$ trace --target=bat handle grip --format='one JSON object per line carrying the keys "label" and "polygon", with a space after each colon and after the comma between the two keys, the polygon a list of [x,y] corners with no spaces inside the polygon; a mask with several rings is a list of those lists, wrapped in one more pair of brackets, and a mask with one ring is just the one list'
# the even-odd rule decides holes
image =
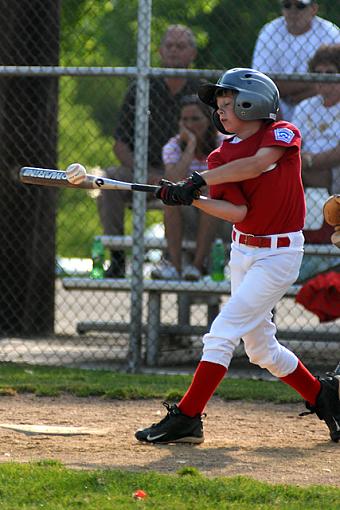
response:
{"label": "bat handle grip", "polygon": [[155,193],[159,188],[159,186],[157,185],[152,185],[144,184],[134,183],[130,185],[132,190],[148,192]]}

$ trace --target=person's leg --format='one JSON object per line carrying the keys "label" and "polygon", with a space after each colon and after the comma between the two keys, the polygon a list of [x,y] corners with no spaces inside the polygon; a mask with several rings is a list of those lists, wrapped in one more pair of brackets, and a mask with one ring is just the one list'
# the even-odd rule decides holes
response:
{"label": "person's leg", "polygon": [[170,261],[180,274],[181,269],[182,244],[183,228],[182,210],[181,207],[176,207],[164,206],[164,217],[165,235],[167,242],[167,250]]}
{"label": "person's leg", "polygon": [[212,216],[200,211],[199,214],[199,220],[197,228],[196,226],[197,234],[196,240],[197,244],[196,249],[193,261],[193,265],[199,269],[201,273],[209,256],[211,249],[212,243],[216,237],[217,228],[218,228],[220,220]]}
{"label": "person's leg", "polygon": [[269,252],[254,252],[254,259],[249,270],[237,292],[238,301],[235,307],[232,302],[228,310],[230,315],[230,311],[234,308],[234,313],[243,313],[245,322],[248,326],[248,331],[241,332],[247,354],[251,362],[269,370],[274,375],[293,387],[297,391],[307,400],[315,402],[320,389],[320,383],[303,365],[292,351],[281,345],[275,337],[276,327],[272,320],[273,315],[271,311],[289,286],[296,280],[301,262],[302,253],[297,251],[286,252],[279,250]]}
{"label": "person's leg", "polygon": [[[132,195],[130,191],[119,191],[101,190],[97,200],[98,209],[103,229],[105,235],[124,235],[124,214],[126,205],[131,204]],[[111,262],[110,266],[106,272],[106,277],[121,277],[125,276],[125,252],[121,250],[111,250]],[[106,177],[126,182],[131,182],[132,176],[131,170],[126,167],[111,167],[106,170]]]}
{"label": "person's leg", "polygon": [[[272,339],[275,329],[275,325],[266,319],[270,311],[295,279],[297,275],[302,253],[294,252],[278,257],[271,255],[270,259],[276,262],[263,263],[263,253],[258,257],[260,262],[256,262],[256,256],[260,253],[255,249],[240,249],[233,247],[230,264],[231,272],[232,297],[223,307],[211,327],[210,332],[203,337],[204,347],[201,361],[210,363],[198,367],[198,374],[194,378],[191,386],[179,406],[183,413],[192,413],[197,409],[203,408],[225,374],[220,368],[220,366],[228,368],[234,350],[238,344],[240,337],[246,338],[254,330]],[[296,367],[295,356],[287,350],[287,372]],[[204,383],[206,388],[201,398],[198,396]],[[261,347],[261,352],[266,349]]]}
{"label": "person's leg", "polygon": [[191,417],[202,414],[208,402],[227,372],[227,368],[225,366],[215,363],[205,361],[201,361],[196,370],[191,383],[187,391],[179,403],[178,406],[182,413]]}
{"label": "person's leg", "polygon": [[182,241],[182,209],[179,207],[164,206],[164,216],[165,238],[167,242],[167,248],[162,259],[151,272],[151,277],[154,279],[159,279],[176,280],[180,279],[181,269]]}
{"label": "person's leg", "polygon": [[193,260],[197,247],[197,233],[199,228],[200,211],[193,207],[182,207],[181,210],[182,214],[183,228],[183,238],[187,241],[191,241],[196,244],[194,252],[191,251],[191,250],[183,252],[181,257],[182,267],[182,277],[184,280],[195,281],[200,279],[202,275],[202,268],[193,265]]}
{"label": "person's leg", "polygon": [[[319,388],[315,379],[300,363],[298,367],[298,360],[294,353],[279,344],[275,337],[276,326],[271,322],[271,311],[277,302],[296,279],[302,255],[301,251],[285,251],[270,252],[263,250],[233,248],[231,256],[231,274],[232,296],[224,306],[212,325],[209,333],[203,337],[204,345],[202,358],[188,390],[176,409],[177,411],[169,414],[165,423],[161,422],[153,426],[156,432],[159,425],[162,430],[167,430],[168,425],[176,438],[181,432],[176,428],[177,412],[192,419],[193,425],[225,374],[240,337],[244,339],[246,351],[251,361],[268,370],[278,377],[284,378],[295,371],[295,375],[288,382],[298,388],[302,394],[310,383],[314,388],[308,390],[308,397],[314,400]],[[150,429],[145,429],[136,434],[137,439],[143,441],[147,440],[145,433]],[[165,436],[169,442],[172,435],[166,431]],[[161,442],[167,442],[164,438]],[[159,442],[156,440],[148,442]]]}
{"label": "person's leg", "polygon": [[[202,359],[198,366],[188,389],[178,406],[174,405],[168,409],[168,414],[164,419],[150,427],[138,430],[135,435],[138,440],[151,443],[184,442],[200,442],[204,441],[203,432],[203,426],[201,420],[201,414],[210,398],[226,373],[234,350],[239,343],[240,339],[236,337],[231,343],[224,335],[213,338],[208,334],[203,337],[204,346]],[[245,259],[241,258],[238,264],[234,264],[231,283],[232,287],[232,292],[236,292],[247,270],[244,266]],[[207,351],[209,352],[207,361],[203,358]]]}
{"label": "person's leg", "polygon": [[250,362],[258,365],[262,368],[267,369],[270,373],[295,389],[304,399],[314,403],[320,390],[320,384],[317,378],[312,375],[292,351],[289,350],[278,342],[275,336],[276,331],[276,327],[272,320],[272,313],[269,313],[263,322],[243,337],[246,352],[249,358]]}
{"label": "person's leg", "polygon": [[306,406],[310,413],[301,413],[306,414],[316,413],[320,420],[324,420],[329,430],[331,439],[337,443],[340,439],[340,373],[328,373],[326,377],[318,378],[313,375],[294,354],[279,343],[274,336],[276,328],[269,320],[264,328],[260,326],[244,337],[246,350],[251,362],[269,370],[274,375],[287,384],[300,394],[305,401]]}
{"label": "person's leg", "polygon": [[[316,378],[303,364],[296,355],[278,342],[275,336],[276,327],[271,320],[272,316],[270,311],[271,307],[259,323],[254,325],[253,329],[242,335],[246,352],[250,361],[269,371],[283,382],[289,385],[299,393],[306,400],[306,406],[311,412],[315,412],[321,420],[325,421],[329,429],[331,439],[336,442],[340,440],[340,374],[330,374],[325,378]],[[252,299],[256,310],[261,302],[266,303],[265,287],[270,286],[273,292],[278,279],[287,277],[294,266],[292,257],[272,257],[265,263],[260,259],[255,263],[247,274],[237,295],[241,301],[248,301],[246,290],[253,289]],[[256,281],[262,281],[262,286],[256,286]],[[259,310],[255,313],[260,316]]]}
{"label": "person's leg", "polygon": [[[217,231],[222,233],[221,224],[225,222],[191,207],[182,208],[183,226],[183,238],[189,240],[196,241],[196,248],[194,254],[190,256],[188,260],[185,260],[182,270],[182,275],[184,279],[193,280],[197,280],[208,270],[209,256],[213,240],[217,237]],[[224,234],[220,234],[223,239],[226,239]]]}
{"label": "person's leg", "polygon": [[301,395],[303,399],[309,402],[313,405],[315,405],[321,388],[321,384],[319,380],[306,368],[299,359],[297,366],[290,374],[280,378],[281,381],[289,385],[294,389]]}
{"label": "person's leg", "polygon": [[[236,316],[235,323],[229,327],[226,318],[231,313],[227,312],[231,302],[238,302],[237,293],[244,279],[249,268],[249,258],[239,251],[237,257],[233,257],[233,261],[231,273],[231,285],[232,297],[224,306],[214,321],[209,332],[203,338],[203,352],[201,360],[197,368],[190,386],[178,406],[183,413],[189,416],[193,416],[198,413],[202,412],[221,381],[227,372],[234,350],[238,345],[240,340],[243,317],[242,310],[239,318],[240,323],[238,328]],[[236,304],[232,309],[232,314],[243,307]]]}
{"label": "person's leg", "polygon": [[[106,235],[124,235],[124,212],[126,205],[131,204],[132,196],[131,191],[121,191],[101,190],[97,200],[98,209],[105,236]],[[126,182],[131,182],[132,177],[132,173],[130,169],[126,167],[111,167],[106,170],[106,177]]]}

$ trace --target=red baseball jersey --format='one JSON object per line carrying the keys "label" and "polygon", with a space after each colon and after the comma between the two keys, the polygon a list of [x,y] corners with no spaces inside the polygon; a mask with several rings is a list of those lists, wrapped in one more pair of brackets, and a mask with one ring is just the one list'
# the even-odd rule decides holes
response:
{"label": "red baseball jersey", "polygon": [[247,205],[248,213],[243,221],[235,224],[236,228],[245,233],[256,235],[270,235],[297,231],[302,230],[304,224],[306,209],[303,186],[301,176],[301,158],[300,154],[301,142],[301,136],[297,127],[290,123],[283,121],[264,123],[260,130],[247,139],[242,140],[235,136],[226,139],[221,146],[212,152],[208,157],[208,168],[212,169],[232,161],[252,156],[262,147],[279,146],[288,148],[278,162],[258,177],[238,182],[214,185],[210,186],[210,198],[225,200],[237,205]]}

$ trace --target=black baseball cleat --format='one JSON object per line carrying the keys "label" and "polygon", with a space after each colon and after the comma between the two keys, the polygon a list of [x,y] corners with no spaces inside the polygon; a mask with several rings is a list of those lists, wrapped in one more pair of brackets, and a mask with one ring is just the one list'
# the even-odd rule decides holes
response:
{"label": "black baseball cleat", "polygon": [[194,417],[190,417],[182,413],[176,404],[171,405],[164,401],[163,404],[167,410],[167,415],[158,423],[153,424],[147,428],[137,430],[135,434],[136,439],[142,442],[162,444],[173,443],[191,443],[198,444],[204,442],[202,415],[197,415]]}
{"label": "black baseball cleat", "polygon": [[316,413],[320,420],[324,420],[329,429],[332,441],[337,442],[340,440],[340,374],[329,372],[331,373],[326,373],[326,378],[320,378],[321,388],[315,406],[311,405],[309,402],[305,402],[307,409],[309,409],[310,413],[301,413],[301,415]]}

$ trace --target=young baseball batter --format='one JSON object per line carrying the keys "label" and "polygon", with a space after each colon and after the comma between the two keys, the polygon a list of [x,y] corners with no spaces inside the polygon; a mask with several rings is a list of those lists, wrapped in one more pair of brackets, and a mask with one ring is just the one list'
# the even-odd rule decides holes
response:
{"label": "young baseball batter", "polygon": [[[297,391],[306,402],[307,408],[327,423],[332,441],[340,440],[340,376],[329,374],[324,378],[315,378],[294,354],[278,342],[271,311],[297,277],[302,259],[304,238],[302,232],[305,215],[305,203],[301,176],[300,149],[301,139],[299,131],[294,125],[284,121],[276,121],[279,97],[276,85],[265,75],[253,69],[236,68],[226,71],[216,84],[203,84],[199,90],[199,98],[214,109],[213,120],[222,133],[232,135],[208,156],[208,169],[176,184],[164,180],[157,195],[167,205],[192,205],[208,213],[233,223],[232,244],[230,263],[231,277],[231,297],[214,321],[209,332],[203,338],[203,354],[190,386],[178,405],[164,404],[168,412],[160,422],[137,431],[135,435],[138,440],[151,443],[187,442],[200,443],[204,441],[202,418],[203,410],[227,371],[234,351],[242,337],[249,360],[267,370]],[[195,199],[200,187],[209,184],[211,196]]]}

